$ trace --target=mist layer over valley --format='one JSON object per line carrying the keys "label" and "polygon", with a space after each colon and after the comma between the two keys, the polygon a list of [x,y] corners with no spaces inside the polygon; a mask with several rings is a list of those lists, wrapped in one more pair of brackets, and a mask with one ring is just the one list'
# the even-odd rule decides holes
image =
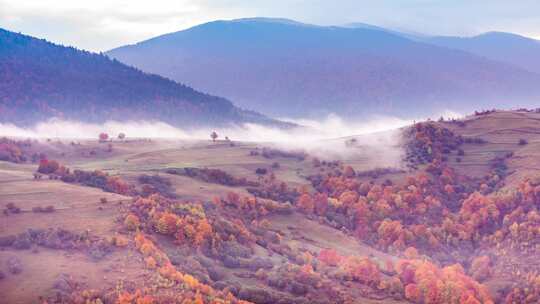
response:
{"label": "mist layer over valley", "polygon": [[[109,135],[112,141],[121,141],[116,136],[121,133],[127,136],[125,140],[151,139],[166,142],[174,141],[187,143],[192,142],[209,141],[211,133],[215,131],[218,136],[218,141],[226,138],[232,142],[251,142],[288,151],[302,151],[326,159],[342,159],[363,157],[372,159],[372,167],[401,167],[401,160],[403,153],[401,145],[402,137],[400,129],[422,119],[406,119],[395,117],[374,116],[370,119],[350,121],[333,114],[319,120],[299,119],[279,119],[292,124],[296,127],[282,128],[250,123],[226,127],[206,128],[178,128],[163,122],[134,121],[128,122],[109,121],[102,124],[94,124],[56,119],[39,123],[32,127],[20,127],[10,123],[0,124],[0,135],[12,138],[67,141],[74,140],[96,140],[99,134],[105,133]],[[458,118],[459,114],[451,112],[447,112],[437,117]],[[354,138],[355,148],[347,147],[346,142]]]}

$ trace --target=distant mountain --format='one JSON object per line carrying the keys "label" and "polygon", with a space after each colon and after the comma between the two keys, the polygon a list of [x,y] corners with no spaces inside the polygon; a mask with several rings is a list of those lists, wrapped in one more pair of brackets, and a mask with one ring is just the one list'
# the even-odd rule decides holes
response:
{"label": "distant mountain", "polygon": [[147,74],[102,55],[53,44],[46,41],[0,29],[0,122],[9,122],[21,125],[28,125],[54,117],[63,118],[87,122],[103,122],[107,120],[158,120],[180,127],[199,126],[208,126],[247,122],[270,123],[278,123],[258,113],[238,109],[228,100],[199,92],[189,87],[156,75]]}
{"label": "distant mountain", "polygon": [[540,41],[538,40],[511,33],[501,32],[489,32],[470,37],[446,36],[432,36],[414,32],[394,30],[359,22],[346,24],[345,27],[356,28],[362,28],[382,31],[400,36],[414,41],[427,43],[438,46],[467,52],[489,59],[513,65],[532,72],[540,73]]}
{"label": "distant mountain", "polygon": [[470,37],[446,36],[432,36],[414,32],[389,29],[364,23],[352,23],[344,25],[345,27],[356,28],[362,28],[382,31],[403,37],[414,41],[426,43],[442,47],[458,50],[465,51],[488,59],[510,64],[523,69],[540,74],[540,41],[538,40],[511,33],[501,32],[489,32]]}
{"label": "distant mountain", "polygon": [[410,40],[398,34],[364,26],[337,27],[333,26],[317,26],[281,19],[256,18],[213,22],[108,51],[107,55],[146,71],[183,81],[208,92],[233,99],[241,106],[273,115],[294,116],[318,115],[332,112],[351,117],[357,117],[368,114],[404,114],[409,115],[428,114],[445,109],[465,112],[481,108],[523,106],[534,105],[540,96],[539,75],[514,66],[486,59],[470,53]]}
{"label": "distant mountain", "polygon": [[436,37],[427,37],[421,38],[422,41],[439,46],[466,51],[490,59],[514,65],[533,72],[540,73],[540,41],[514,34],[499,32],[491,32],[472,37],[446,37],[442,36]]}
{"label": "distant mountain", "polygon": [[350,28],[364,29],[368,29],[382,31],[392,34],[404,37],[414,41],[419,40],[426,38],[429,38],[430,36],[423,34],[415,32],[402,30],[391,29],[385,28],[378,26],[360,22],[355,22],[353,23],[349,23],[344,25],[343,27]]}

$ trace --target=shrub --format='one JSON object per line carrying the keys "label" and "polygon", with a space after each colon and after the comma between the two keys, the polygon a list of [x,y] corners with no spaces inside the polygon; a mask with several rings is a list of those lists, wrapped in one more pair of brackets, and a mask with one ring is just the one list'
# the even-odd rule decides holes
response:
{"label": "shrub", "polygon": [[21,261],[17,258],[16,257],[12,257],[7,260],[7,266],[10,273],[14,274],[18,274],[22,272],[22,265]]}
{"label": "shrub", "polygon": [[277,149],[270,148],[264,147],[262,150],[262,156],[268,159],[279,158],[288,158],[295,159],[299,161],[304,161],[307,156],[306,152],[300,151],[285,151]]}
{"label": "shrub", "polygon": [[124,224],[128,230],[136,230],[140,227],[141,223],[139,219],[136,215],[132,214],[128,214],[130,215],[127,215],[124,221]]}
{"label": "shrub", "polygon": [[258,186],[258,183],[250,181],[245,178],[239,178],[235,177],[228,173],[222,170],[218,169],[203,168],[199,168],[185,167],[187,168],[176,169],[172,168],[166,170],[166,173],[176,175],[180,175],[198,179],[210,183],[215,183],[230,186]]}
{"label": "shrub", "polygon": [[257,168],[255,171],[255,173],[259,175],[263,175],[267,174],[268,170],[265,168]]}
{"label": "shrub", "polygon": [[112,239],[112,244],[118,247],[125,247],[127,246],[129,242],[127,237],[120,235],[114,235]]}
{"label": "shrub", "polygon": [[37,206],[39,207],[34,207],[32,208],[32,212],[41,213],[50,213],[55,211],[55,210],[54,206],[50,205],[49,205],[45,207]]}
{"label": "shrub", "polygon": [[4,213],[9,214],[7,213],[12,213],[17,214],[21,212],[21,209],[14,204],[12,203],[8,203],[7,205],[6,203],[6,208],[4,212]]}
{"label": "shrub", "polygon": [[336,266],[341,262],[343,258],[338,254],[336,250],[332,249],[322,249],[319,254],[318,259],[325,264],[331,266]]}
{"label": "shrub", "polygon": [[348,257],[344,262],[343,266],[346,272],[350,275],[353,280],[358,281],[364,284],[369,285],[376,285],[380,282],[381,274],[377,264],[372,261],[368,258]]}
{"label": "shrub", "polygon": [[172,198],[176,197],[176,194],[174,193],[174,189],[170,180],[161,176],[157,175],[148,175],[144,174],[138,177],[138,181],[142,184],[142,196],[147,197],[155,193],[158,193],[164,196]]}

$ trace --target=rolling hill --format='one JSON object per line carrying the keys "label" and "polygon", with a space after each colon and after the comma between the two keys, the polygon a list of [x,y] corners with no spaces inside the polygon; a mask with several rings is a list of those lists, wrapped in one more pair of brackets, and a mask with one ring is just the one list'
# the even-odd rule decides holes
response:
{"label": "rolling hill", "polygon": [[14,123],[18,125],[29,125],[54,117],[85,122],[103,122],[109,120],[125,121],[134,120],[162,121],[173,125],[182,127],[219,125],[248,122],[266,123],[273,124],[277,122],[257,113],[236,108],[229,100],[202,93],[186,86],[156,75],[147,74],[105,56],[58,45],[28,36],[0,29],[0,122]]}
{"label": "rolling hill", "polygon": [[369,27],[330,27],[310,25],[282,19],[255,18],[212,22],[109,51],[107,55],[146,71],[182,81],[211,93],[233,99],[241,106],[273,115],[294,116],[317,116],[331,112],[350,117],[359,117],[369,114],[425,115],[443,110],[471,111],[479,108],[529,106],[540,97],[539,75],[505,63],[497,62],[470,53],[408,39],[397,34]]}

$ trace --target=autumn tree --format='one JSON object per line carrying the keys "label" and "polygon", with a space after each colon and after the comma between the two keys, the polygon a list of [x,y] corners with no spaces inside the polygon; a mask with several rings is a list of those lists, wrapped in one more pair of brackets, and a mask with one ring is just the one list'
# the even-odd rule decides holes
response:
{"label": "autumn tree", "polygon": [[332,249],[322,249],[319,254],[318,259],[325,264],[331,266],[336,266],[342,261],[343,257],[342,257],[338,254],[336,250]]}
{"label": "autumn tree", "polygon": [[400,260],[396,266],[398,276],[405,286],[405,297],[413,303],[477,303],[492,304],[493,302],[485,286],[484,286],[466,275],[461,265],[457,264],[440,268],[428,261],[416,260]]}
{"label": "autumn tree", "polygon": [[478,281],[483,281],[490,277],[492,271],[491,266],[491,261],[489,257],[487,256],[481,256],[474,259],[471,264],[470,273],[473,278]]}
{"label": "autumn tree", "polygon": [[380,282],[381,274],[377,264],[368,258],[363,258],[352,256],[346,259],[343,264],[343,268],[345,269],[346,273],[350,275],[353,280],[358,281],[364,284],[371,285],[376,285]]}
{"label": "autumn tree", "polygon": [[125,218],[124,222],[124,226],[129,230],[136,230],[140,227],[141,223],[139,217],[133,214],[128,214]]}
{"label": "autumn tree", "polygon": [[60,167],[59,163],[57,161],[53,160],[42,159],[39,164],[38,171],[39,173],[46,174],[51,174],[56,172]]}
{"label": "autumn tree", "polygon": [[314,202],[314,206],[315,212],[319,215],[325,215],[328,207],[328,196],[324,193],[316,193],[313,198]]}
{"label": "autumn tree", "polygon": [[118,176],[114,176],[110,177],[106,177],[106,184],[104,188],[104,190],[106,190],[111,192],[125,195],[130,193],[132,189],[132,186]]}
{"label": "autumn tree", "polygon": [[108,140],[109,139],[109,135],[106,133],[103,132],[99,134],[99,140],[100,142],[104,142]]}
{"label": "autumn tree", "polygon": [[356,176],[356,174],[354,170],[351,166],[346,166],[343,173],[347,178],[351,178],[355,176]]}
{"label": "autumn tree", "polygon": [[298,199],[297,204],[300,209],[307,213],[313,213],[314,209],[314,203],[312,197],[307,193],[303,193]]}

